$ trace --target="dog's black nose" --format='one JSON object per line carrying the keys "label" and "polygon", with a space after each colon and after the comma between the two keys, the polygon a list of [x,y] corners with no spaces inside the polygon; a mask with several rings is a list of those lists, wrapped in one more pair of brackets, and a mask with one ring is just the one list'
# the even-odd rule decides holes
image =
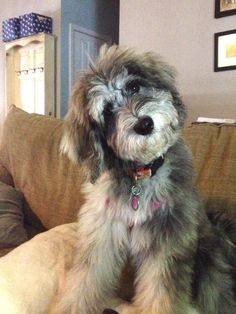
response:
{"label": "dog's black nose", "polygon": [[118,312],[111,309],[105,309],[102,314],[118,314]]}
{"label": "dog's black nose", "polygon": [[140,118],[134,127],[134,131],[138,134],[143,135],[147,135],[151,134],[154,128],[154,123],[151,117],[147,116],[143,116],[145,117]]}

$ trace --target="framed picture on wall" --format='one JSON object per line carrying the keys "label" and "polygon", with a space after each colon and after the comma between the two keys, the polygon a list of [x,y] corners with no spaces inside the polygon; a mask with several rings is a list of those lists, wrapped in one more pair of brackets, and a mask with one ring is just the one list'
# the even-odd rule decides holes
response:
{"label": "framed picture on wall", "polygon": [[214,38],[214,70],[215,72],[219,71],[232,70],[236,69],[236,29],[232,30],[231,30],[223,32],[215,33]]}
{"label": "framed picture on wall", "polygon": [[215,18],[218,18],[222,17],[236,14],[236,0],[215,0]]}

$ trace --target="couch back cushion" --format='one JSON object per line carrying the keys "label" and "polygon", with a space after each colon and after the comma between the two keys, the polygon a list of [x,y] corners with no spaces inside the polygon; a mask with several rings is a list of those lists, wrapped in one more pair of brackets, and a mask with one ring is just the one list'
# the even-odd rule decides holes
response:
{"label": "couch back cushion", "polygon": [[205,203],[207,211],[210,212],[217,210],[225,210],[231,212],[236,217],[236,125],[228,125],[224,124],[218,125],[202,123],[203,124],[196,123],[184,130],[184,136],[192,151],[194,164],[196,172],[196,182],[201,195]]}
{"label": "couch back cushion", "polygon": [[[78,211],[84,201],[81,189],[84,178],[81,166],[73,164],[67,157],[60,154],[59,145],[63,129],[63,122],[57,119],[35,114],[29,114],[17,108],[13,108],[8,115],[4,124],[2,141],[0,151],[0,163],[3,168],[13,179],[15,187],[22,191],[29,206],[41,221],[45,228],[51,228],[57,225],[74,221]],[[236,125],[195,124],[185,129],[183,134],[186,141],[192,151],[194,164],[196,172],[196,182],[199,190],[205,202],[207,210],[224,209],[229,210],[236,215]]]}
{"label": "couch back cushion", "polygon": [[83,197],[81,193],[81,185],[84,180],[81,167],[70,162],[66,156],[62,156],[59,151],[59,145],[63,128],[63,122],[57,119],[35,114],[29,114],[17,108],[13,107],[6,118],[3,129],[3,133],[0,151],[0,161],[3,167],[7,169],[12,176],[15,187],[19,189],[24,195],[28,205],[41,221],[45,228],[49,229],[57,225],[74,221],[77,213],[83,201]]}

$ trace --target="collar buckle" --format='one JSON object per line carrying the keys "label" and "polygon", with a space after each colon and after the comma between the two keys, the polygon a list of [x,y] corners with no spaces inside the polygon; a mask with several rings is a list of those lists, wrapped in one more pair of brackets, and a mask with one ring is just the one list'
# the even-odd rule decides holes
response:
{"label": "collar buckle", "polygon": [[137,169],[136,169],[131,172],[131,175],[132,177],[135,181],[145,179],[143,178],[148,178],[152,176],[152,172],[151,168],[148,168],[142,167]]}

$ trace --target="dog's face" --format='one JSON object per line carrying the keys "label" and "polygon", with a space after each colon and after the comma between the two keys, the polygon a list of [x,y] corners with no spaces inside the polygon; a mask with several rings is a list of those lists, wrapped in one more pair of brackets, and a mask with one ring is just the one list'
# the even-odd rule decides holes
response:
{"label": "dog's face", "polygon": [[109,47],[104,46],[101,50],[97,61],[91,70],[83,73],[75,86],[72,96],[71,106],[67,116],[66,128],[61,147],[63,152],[67,153],[72,160],[84,160],[90,163],[89,167],[99,174],[106,166],[107,156],[127,162],[132,162],[141,165],[149,164],[167,151],[179,138],[179,131],[183,124],[185,117],[185,110],[174,85],[174,78],[175,74],[172,68],[160,60],[158,56],[150,53],[138,54],[132,50],[120,48],[116,46]]}

